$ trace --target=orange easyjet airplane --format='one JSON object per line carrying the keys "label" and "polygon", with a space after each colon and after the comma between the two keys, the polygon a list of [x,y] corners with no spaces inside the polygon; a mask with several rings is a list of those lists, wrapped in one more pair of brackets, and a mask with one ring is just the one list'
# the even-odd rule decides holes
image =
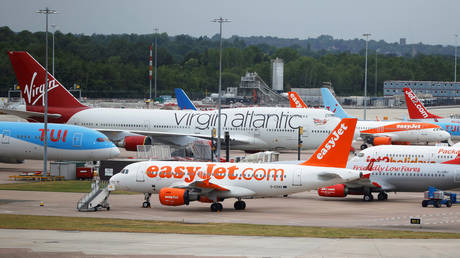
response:
{"label": "orange easyjet airplane", "polygon": [[188,205],[192,201],[211,202],[211,211],[220,211],[224,208],[220,202],[230,198],[238,199],[234,204],[235,210],[243,210],[247,206],[242,199],[285,195],[315,189],[325,186],[354,181],[362,177],[358,172],[345,168],[354,134],[357,119],[343,119],[311,157],[308,161],[298,165],[245,163],[220,163],[186,162],[149,161],[134,163],[126,166],[122,171],[111,178],[109,188],[133,191],[145,193],[145,201],[143,207],[150,207],[150,197],[152,193],[158,193],[161,204],[168,206]]}
{"label": "orange easyjet airplane", "polygon": [[[422,122],[392,121],[380,121],[358,120],[356,128],[360,134],[360,136],[364,142],[361,146],[361,150],[367,148],[367,144],[378,145],[401,144],[416,143],[450,141],[450,134],[442,129],[441,126],[431,123]],[[332,109],[329,107],[334,107],[331,111],[341,118],[350,117],[344,110],[327,88],[322,88],[321,90],[324,106],[325,104],[326,109]],[[294,100],[290,95],[291,107],[298,107],[292,104]],[[296,99],[300,99],[298,94]]]}

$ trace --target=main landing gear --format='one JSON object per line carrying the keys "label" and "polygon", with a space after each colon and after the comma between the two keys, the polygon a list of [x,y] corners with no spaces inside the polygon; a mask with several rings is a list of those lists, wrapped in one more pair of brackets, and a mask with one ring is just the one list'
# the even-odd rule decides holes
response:
{"label": "main landing gear", "polygon": [[368,146],[368,145],[364,143],[360,146],[361,151],[362,150],[363,150],[369,147]]}
{"label": "main landing gear", "polygon": [[388,194],[384,192],[380,192],[378,195],[378,200],[380,201],[387,200],[388,198]]}
{"label": "main landing gear", "polygon": [[223,205],[220,203],[216,202],[212,204],[211,204],[210,208],[212,212],[219,212],[217,211],[221,212],[223,209]]}
{"label": "main landing gear", "polygon": [[[366,192],[368,193],[365,193],[363,197],[363,201],[373,201],[374,198],[371,192]],[[388,194],[384,192],[380,192],[378,195],[377,199],[380,201],[383,201],[388,199]]]}
{"label": "main landing gear", "polygon": [[235,202],[234,205],[235,210],[244,210],[246,207],[246,203],[243,201],[239,200]]}
{"label": "main landing gear", "polygon": [[142,207],[145,208],[150,208],[151,206],[150,202],[150,198],[152,194],[150,193],[144,193],[144,197],[145,201],[143,203]]}

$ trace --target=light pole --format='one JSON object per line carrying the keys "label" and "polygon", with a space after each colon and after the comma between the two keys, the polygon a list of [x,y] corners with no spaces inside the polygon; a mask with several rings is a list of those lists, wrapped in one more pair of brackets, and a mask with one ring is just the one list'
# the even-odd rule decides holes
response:
{"label": "light pole", "polygon": [[378,70],[378,55],[379,49],[376,49],[375,60],[375,87],[374,92],[376,98],[377,96],[377,86]]}
{"label": "light pole", "polygon": [[366,116],[367,96],[367,64],[368,46],[368,37],[372,34],[368,33],[366,33],[362,35],[366,37],[366,45],[365,62],[365,71],[364,88],[364,120],[366,120]]}
{"label": "light pole", "polygon": [[[154,52],[154,90],[155,88],[154,94],[155,100],[157,97],[157,40],[158,28],[154,28],[155,35],[154,40],[155,47]],[[151,92],[150,94],[150,100],[151,98]]]}
{"label": "light pole", "polygon": [[454,82],[456,82],[457,64],[457,42],[458,34],[455,34],[455,57],[454,72]]}
{"label": "light pole", "polygon": [[216,149],[218,162],[220,162],[221,152],[221,142],[220,144],[221,136],[221,89],[222,79],[221,81],[222,73],[222,23],[227,22],[231,22],[231,20],[222,18],[223,17],[218,17],[220,18],[213,19],[212,22],[218,22],[220,25],[220,37],[219,35],[220,41],[220,45],[219,66],[219,75],[218,96],[218,116],[217,147]]}
{"label": "light pole", "polygon": [[54,51],[55,47],[55,32],[56,24],[51,24],[52,28],[53,26],[53,30],[52,47],[52,74],[54,78],[55,74],[55,64],[54,66],[55,62],[54,63],[55,59]]}
{"label": "light pole", "polygon": [[48,81],[48,15],[51,14],[56,14],[57,12],[46,7],[46,8],[35,12],[42,14],[45,14],[46,20],[45,49],[45,84],[44,97],[43,101],[44,107],[44,148],[43,156],[44,162],[44,169],[42,175],[43,176],[47,176],[47,144],[48,134],[47,136],[48,128],[48,88],[49,88]]}

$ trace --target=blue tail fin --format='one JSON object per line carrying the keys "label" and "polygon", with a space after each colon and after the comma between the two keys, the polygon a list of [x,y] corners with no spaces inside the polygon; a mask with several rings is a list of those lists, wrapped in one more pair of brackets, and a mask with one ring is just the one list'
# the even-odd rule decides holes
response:
{"label": "blue tail fin", "polygon": [[197,110],[193,103],[191,101],[186,94],[181,88],[175,88],[175,93],[177,101],[178,106],[180,110],[186,110],[184,109],[193,110]]}
{"label": "blue tail fin", "polygon": [[337,101],[328,88],[321,88],[321,92],[325,109],[326,109],[334,113],[336,117],[343,118],[353,118],[353,117],[349,115],[344,111],[342,107]]}

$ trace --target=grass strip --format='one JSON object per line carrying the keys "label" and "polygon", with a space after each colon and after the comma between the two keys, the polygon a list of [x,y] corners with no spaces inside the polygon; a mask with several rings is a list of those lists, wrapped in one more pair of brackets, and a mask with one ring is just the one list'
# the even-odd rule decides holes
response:
{"label": "grass strip", "polygon": [[222,235],[255,236],[288,237],[340,238],[381,239],[460,239],[460,234],[456,233],[430,232],[408,231],[343,228],[317,227],[295,226],[260,225],[248,224],[212,223],[187,223],[145,220],[112,219],[104,218],[70,217],[25,215],[5,214],[0,214],[0,228],[7,229],[61,230],[80,231],[117,232],[162,233],[193,234]]}
{"label": "grass strip", "polygon": [[[65,180],[63,181],[50,181],[34,182],[14,183],[4,184],[0,184],[0,190],[6,190],[29,191],[34,191],[57,192],[64,192],[83,193],[87,193],[91,191],[91,181],[85,180]],[[124,191],[114,191],[113,194],[135,194],[135,193]]]}

